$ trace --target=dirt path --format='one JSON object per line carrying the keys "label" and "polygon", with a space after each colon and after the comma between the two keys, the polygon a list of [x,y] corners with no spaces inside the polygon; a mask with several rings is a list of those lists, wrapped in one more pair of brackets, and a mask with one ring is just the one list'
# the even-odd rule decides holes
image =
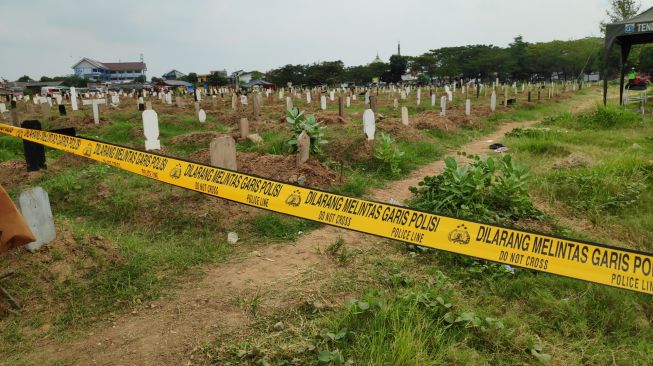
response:
{"label": "dirt path", "polygon": [[[107,324],[98,324],[95,330],[86,337],[64,344],[46,340],[35,346],[35,352],[28,356],[34,364],[51,364],[61,360],[64,364],[131,365],[171,365],[192,364],[193,355],[203,343],[223,337],[232,341],[244,339],[249,327],[255,325],[251,307],[255,306],[263,311],[298,306],[299,302],[308,298],[323,299],[322,290],[324,282],[332,279],[330,275],[334,272],[334,265],[323,253],[325,247],[342,237],[349,245],[368,249],[380,243],[383,239],[334,227],[324,226],[300,237],[295,244],[272,245],[258,252],[250,253],[249,257],[209,269],[199,282],[186,284],[176,294],[174,299],[157,301],[145,305],[129,314],[117,316]],[[393,182],[385,189],[372,191],[373,198],[382,201],[392,199],[403,201],[411,195],[407,188],[416,185],[424,176],[437,174],[445,166],[441,160],[416,169],[407,179]],[[451,152],[462,151],[473,154],[494,154],[488,148],[491,142],[499,140],[513,128],[534,125],[536,121],[504,124],[495,132]],[[576,108],[591,106],[595,101],[589,101]]]}

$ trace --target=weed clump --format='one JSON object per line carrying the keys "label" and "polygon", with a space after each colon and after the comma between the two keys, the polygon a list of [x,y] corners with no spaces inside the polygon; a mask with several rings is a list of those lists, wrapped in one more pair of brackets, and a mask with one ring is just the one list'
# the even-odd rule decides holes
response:
{"label": "weed clump", "polygon": [[401,173],[400,163],[404,154],[395,144],[395,142],[390,135],[382,132],[375,148],[375,152],[374,157],[382,162],[383,162],[383,167],[389,169],[391,177],[398,177]]}
{"label": "weed clump", "polygon": [[411,187],[410,189],[414,196],[410,203],[411,207],[430,212],[499,224],[505,224],[521,218],[538,218],[540,214],[534,207],[527,190],[526,183],[529,176],[528,169],[514,163],[510,155],[506,154],[496,158],[490,157],[482,158],[477,155],[471,156],[472,162],[461,166],[455,159],[449,157],[445,159],[446,167],[442,174],[436,176],[426,177],[419,183],[419,187]]}
{"label": "weed clump", "polygon": [[291,148],[292,152],[296,152],[298,149],[298,138],[302,131],[306,131],[306,132],[310,139],[310,148],[312,153],[321,154],[321,150],[320,145],[328,143],[323,139],[324,135],[322,131],[323,128],[313,115],[305,116],[303,111],[301,112],[296,108],[286,110],[287,114],[287,118],[286,118],[293,136],[287,143]]}
{"label": "weed clump", "polygon": [[552,125],[572,129],[580,130],[584,129],[601,130],[638,127],[643,124],[642,117],[638,113],[615,106],[599,106],[594,110],[589,112],[576,114],[566,113],[562,113],[556,116],[545,118],[542,123],[545,125]]}

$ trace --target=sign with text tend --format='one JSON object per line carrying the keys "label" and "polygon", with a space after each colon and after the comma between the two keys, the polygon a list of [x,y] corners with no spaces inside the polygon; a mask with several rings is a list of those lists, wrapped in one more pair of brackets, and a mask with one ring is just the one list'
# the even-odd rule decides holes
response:
{"label": "sign with text tend", "polygon": [[43,131],[26,129],[0,124],[0,134],[5,134],[85,157],[137,174],[169,184],[240,203],[335,226],[422,246],[524,268],[649,294],[653,294],[653,255],[628,249],[563,238],[423,212],[399,206],[355,198],[280,182],[112,144],[79,137],[74,137]]}

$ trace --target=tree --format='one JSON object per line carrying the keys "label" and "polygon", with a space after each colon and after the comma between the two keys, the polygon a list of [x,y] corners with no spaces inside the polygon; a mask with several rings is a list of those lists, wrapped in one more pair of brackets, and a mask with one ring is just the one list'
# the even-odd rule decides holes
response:
{"label": "tree", "polygon": [[527,58],[527,53],[528,43],[523,41],[523,37],[520,35],[515,37],[513,42],[509,46],[509,52],[511,56],[512,65],[511,66],[511,75],[514,80],[523,80],[527,78],[530,74],[529,66]]}
{"label": "tree", "polygon": [[152,77],[151,79],[151,83],[157,83],[161,81],[163,81],[163,79],[158,77]]}
{"label": "tree", "polygon": [[140,76],[134,79],[135,82],[144,83],[146,82],[146,77],[144,75],[140,75]]}
{"label": "tree", "polygon": [[28,82],[33,80],[29,77],[30,76],[25,75],[17,79],[18,82]]}
{"label": "tree", "polygon": [[197,84],[198,80],[197,74],[195,72],[191,72],[187,74],[189,75],[183,76],[185,77],[180,78],[181,80],[186,81],[194,85]]}
{"label": "tree", "polygon": [[226,77],[219,73],[216,72],[212,73],[207,77],[207,81],[208,85],[215,86],[222,86],[226,85],[230,82],[229,81]]}
{"label": "tree", "polygon": [[606,13],[609,19],[608,21],[601,21],[600,26],[601,32],[605,32],[606,25],[609,23],[619,22],[630,18],[636,15],[639,11],[641,4],[636,2],[635,0],[610,0],[610,9],[606,10]]}
{"label": "tree", "polygon": [[649,74],[653,74],[653,46],[647,46],[642,48],[639,57],[639,70],[645,73]]}
{"label": "tree", "polygon": [[53,81],[52,78],[50,78],[46,76],[42,76],[40,79],[40,82],[46,82]]}
{"label": "tree", "polygon": [[401,82],[401,76],[405,74],[408,66],[408,57],[404,56],[396,55],[391,55],[389,62],[390,69],[386,76],[383,79],[388,82]]}

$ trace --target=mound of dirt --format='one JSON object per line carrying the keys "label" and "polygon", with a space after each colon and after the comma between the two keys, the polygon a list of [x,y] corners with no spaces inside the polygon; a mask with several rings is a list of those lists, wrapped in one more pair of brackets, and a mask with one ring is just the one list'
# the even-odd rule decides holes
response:
{"label": "mound of dirt", "polygon": [[209,144],[211,140],[222,134],[215,131],[208,131],[206,132],[197,132],[181,135],[175,136],[169,139],[168,142],[175,145],[196,144],[200,143],[203,144]]}
{"label": "mound of dirt", "polygon": [[40,172],[28,173],[26,170],[26,162],[19,160],[8,160],[10,161],[0,162],[0,172],[2,172],[0,175],[0,185],[4,187],[5,189],[9,189],[19,185],[21,183],[29,180],[31,176],[38,174]]}
{"label": "mound of dirt", "polygon": [[361,162],[366,161],[372,158],[374,154],[374,150],[375,140],[368,141],[361,131],[361,135],[346,135],[340,136],[336,139],[330,140],[328,144],[324,145],[322,148],[327,155],[334,161],[347,163],[348,162]]}
{"label": "mound of dirt", "polygon": [[415,141],[424,140],[424,134],[410,125],[406,126],[402,124],[400,119],[394,118],[391,118],[380,121],[376,124],[377,131],[384,132],[390,135],[394,138],[404,141]]}
{"label": "mound of dirt", "polygon": [[342,118],[340,118],[337,112],[322,112],[320,113],[316,113],[314,114],[317,121],[326,125],[333,124],[344,124],[345,120]]}
{"label": "mound of dirt", "polygon": [[[258,153],[237,152],[237,163],[238,171],[243,173],[255,175],[284,182],[292,183],[296,183],[300,177],[304,177],[305,181],[304,185],[309,187],[324,188],[331,186],[338,181],[338,175],[320,162],[314,158],[310,158],[301,168],[297,167],[295,155],[274,155]],[[187,159],[205,164],[210,164],[209,149],[202,149],[191,154]]]}
{"label": "mound of dirt", "polygon": [[591,165],[592,161],[588,155],[578,152],[574,152],[566,157],[557,161],[552,165],[553,169],[570,169],[580,167],[585,167]]}

